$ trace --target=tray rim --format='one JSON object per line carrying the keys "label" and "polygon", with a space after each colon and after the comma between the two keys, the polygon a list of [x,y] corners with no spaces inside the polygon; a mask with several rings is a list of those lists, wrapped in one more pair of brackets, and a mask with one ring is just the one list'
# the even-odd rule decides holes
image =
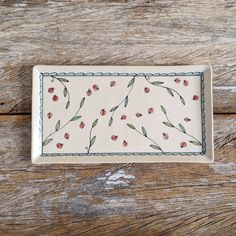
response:
{"label": "tray rim", "polygon": [[[214,161],[213,138],[213,126],[212,75],[212,67],[209,65],[197,65],[175,66],[94,66],[69,66],[37,65],[33,67],[33,80],[32,87],[33,91],[32,96],[32,144],[31,159],[33,164],[60,163],[119,163],[142,162],[184,162],[211,163]],[[44,76],[51,76],[49,75],[70,76],[142,76],[146,75],[153,76],[200,76],[201,82],[201,91],[203,98],[205,108],[201,118],[203,123],[203,153],[190,153],[185,154],[181,153],[166,153],[165,155],[152,152],[148,153],[122,153],[100,153],[102,154],[93,153],[86,155],[79,153],[57,154],[53,155],[40,153],[40,149],[36,150],[37,145],[41,147],[41,141],[37,137],[38,132],[42,116],[42,102],[43,96],[41,93],[41,79]],[[160,71],[157,73],[153,73],[137,72],[139,71],[151,70]],[[40,96],[35,96],[35,94],[39,94]],[[184,69],[184,73],[180,71]],[[107,72],[109,71],[115,71],[117,72]],[[208,146],[206,151],[206,145]],[[134,72],[129,72],[133,70]],[[120,73],[119,71],[124,71]]]}

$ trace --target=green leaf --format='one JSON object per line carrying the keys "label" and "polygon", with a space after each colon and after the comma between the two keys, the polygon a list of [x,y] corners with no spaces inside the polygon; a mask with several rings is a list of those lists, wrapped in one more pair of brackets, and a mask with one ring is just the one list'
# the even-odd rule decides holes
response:
{"label": "green leaf", "polygon": [[132,129],[136,129],[135,126],[134,126],[131,124],[127,123],[127,126]]}
{"label": "green leaf", "polygon": [[61,82],[69,82],[67,79],[61,78],[55,78]]}
{"label": "green leaf", "polygon": [[165,107],[161,105],[161,109],[164,114],[166,114],[167,113],[165,108],[163,108]]}
{"label": "green leaf", "polygon": [[119,107],[117,106],[116,106],[112,108],[111,107],[110,112],[116,111],[115,110]]}
{"label": "green leaf", "polygon": [[42,146],[45,146],[49,144],[53,139],[46,139],[42,144]]}
{"label": "green leaf", "polygon": [[150,145],[150,147],[156,150],[161,150],[161,148],[157,145]]}
{"label": "green leaf", "polygon": [[151,82],[151,84],[155,85],[159,85],[165,83],[161,81],[153,81],[155,82]]}
{"label": "green leaf", "polygon": [[90,147],[95,143],[96,137],[95,135],[90,141]]}
{"label": "green leaf", "polygon": [[179,123],[179,126],[183,133],[186,133],[186,130],[183,125]]}
{"label": "green leaf", "polygon": [[147,132],[145,128],[143,127],[142,126],[142,131],[145,137],[147,137]]}
{"label": "green leaf", "polygon": [[126,96],[124,104],[124,107],[126,107],[128,103],[128,96]]}
{"label": "green leaf", "polygon": [[93,128],[97,125],[98,119],[97,119],[93,122],[92,127]]}
{"label": "green leaf", "polygon": [[163,124],[169,127],[174,127],[171,123],[167,122],[163,122]]}
{"label": "green leaf", "polygon": [[66,108],[67,110],[70,104],[70,101],[69,100],[66,104]]}
{"label": "green leaf", "polygon": [[180,95],[180,99],[183,105],[185,105],[185,101],[183,97],[181,96]]}
{"label": "green leaf", "polygon": [[73,117],[70,121],[75,121],[81,118],[83,116],[77,116]]}
{"label": "green leaf", "polygon": [[131,87],[129,86],[133,85],[134,81],[135,83],[135,78],[132,78],[129,82],[127,86],[127,87]]}
{"label": "green leaf", "polygon": [[110,116],[109,122],[109,126],[111,126],[113,122],[113,118],[111,117]]}
{"label": "green leaf", "polygon": [[60,120],[58,120],[55,127],[55,131],[58,131],[60,127]]}
{"label": "green leaf", "polygon": [[190,143],[197,146],[201,146],[201,143],[198,141],[189,141]]}
{"label": "green leaf", "polygon": [[174,97],[174,95],[171,89],[169,88],[167,88],[167,92],[173,97]]}
{"label": "green leaf", "polygon": [[80,103],[80,108],[84,105],[85,99],[85,97],[83,97]]}
{"label": "green leaf", "polygon": [[63,91],[64,97],[66,97],[68,93],[68,91],[66,87],[65,86]]}

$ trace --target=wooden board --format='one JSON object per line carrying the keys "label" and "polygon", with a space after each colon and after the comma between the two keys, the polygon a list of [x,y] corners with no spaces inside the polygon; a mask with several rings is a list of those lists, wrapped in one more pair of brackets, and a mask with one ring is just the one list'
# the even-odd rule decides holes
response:
{"label": "wooden board", "polygon": [[[235,158],[236,148],[236,114],[236,63],[236,5],[234,1],[215,0],[211,1],[196,0],[192,1],[140,1],[112,0],[90,1],[22,1],[9,0],[0,2],[0,129],[1,133],[0,142],[0,235],[190,235],[236,235],[236,186],[235,182],[236,170]],[[213,65],[214,96],[215,128],[215,139],[216,159],[215,163],[207,165],[177,164],[139,164],[69,165],[33,166],[30,161],[31,105],[31,75],[33,64],[98,65],[153,65],[204,64],[208,63]]]}
{"label": "wooden board", "polygon": [[30,163],[30,136],[31,124],[29,115],[18,115],[16,116],[0,116],[0,130],[1,134],[0,143],[1,157],[0,170],[1,188],[0,195],[1,203],[0,210],[1,214],[0,223],[1,234],[22,235],[26,233],[30,235],[40,234],[57,235],[65,234],[80,235],[99,235],[105,232],[109,235],[144,235],[168,234],[183,235],[191,233],[195,235],[213,234],[220,235],[224,233],[232,236],[236,229],[235,220],[235,180],[236,168],[235,159],[236,135],[236,115],[215,115],[215,163],[211,164],[108,164],[92,165],[51,165],[35,166]]}

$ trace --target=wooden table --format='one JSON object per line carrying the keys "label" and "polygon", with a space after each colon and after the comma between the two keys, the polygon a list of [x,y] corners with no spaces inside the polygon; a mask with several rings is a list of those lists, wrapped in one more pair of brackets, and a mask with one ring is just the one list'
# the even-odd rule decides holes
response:
{"label": "wooden table", "polygon": [[[0,235],[220,235],[236,235],[236,63],[236,4],[234,0],[152,1],[105,0],[99,1],[47,1],[43,0],[31,1],[10,1],[0,1],[0,133]],[[76,165],[48,165],[40,166],[32,165],[30,160],[31,118],[31,102],[32,66],[38,64],[89,65],[155,65],[204,64],[213,64],[214,80],[214,104],[215,160],[214,164],[124,164]]]}

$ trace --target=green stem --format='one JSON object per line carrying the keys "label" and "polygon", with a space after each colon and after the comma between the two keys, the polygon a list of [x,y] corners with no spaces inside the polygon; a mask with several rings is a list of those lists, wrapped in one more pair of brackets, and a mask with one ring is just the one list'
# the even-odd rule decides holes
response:
{"label": "green stem", "polygon": [[[135,81],[134,82],[130,87],[130,90],[129,91],[124,98],[125,99],[121,99],[123,100],[117,105],[117,109],[112,112],[110,119],[113,118],[114,114],[117,110],[121,104],[123,104],[126,98],[127,97],[128,97],[133,89]],[[135,79],[136,75],[132,78]]]}
{"label": "green stem", "polygon": [[54,79],[55,79],[59,82],[65,87],[63,88],[66,88],[67,92],[68,96],[67,94],[68,98],[68,102],[70,103],[70,95],[69,91],[64,83],[54,76],[50,76]]}
{"label": "green stem", "polygon": [[200,141],[191,135],[186,132],[184,132],[173,124],[169,119],[167,115],[168,114],[165,114],[166,118],[168,121],[173,127],[174,128],[182,133],[183,133],[192,138],[198,142],[201,144],[199,145],[202,145]]}
{"label": "green stem", "polygon": [[[167,89],[169,89],[175,93],[181,98],[184,98],[178,93],[180,92],[178,92],[174,89],[166,86],[160,85],[155,85],[156,86]],[[153,85],[149,80],[151,78],[147,78],[147,76],[145,76],[145,80],[150,84]]]}
{"label": "green stem", "polygon": [[68,121],[62,126],[57,130],[53,132],[46,137],[43,142],[53,135],[54,134],[60,130],[66,127],[71,121],[74,117],[76,117],[79,112],[81,108],[81,105],[79,108],[72,118],[71,117],[69,121]]}
{"label": "green stem", "polygon": [[161,148],[159,144],[154,141],[154,140],[149,137],[144,135],[143,133],[139,131],[135,128],[134,130],[138,133],[140,134],[151,141],[153,143],[159,147],[160,147],[161,150],[163,154],[164,152]]}
{"label": "green stem", "polygon": [[91,127],[89,135],[89,147],[87,149],[87,153],[91,152],[90,151],[91,145],[90,144],[92,132],[93,127]]}

